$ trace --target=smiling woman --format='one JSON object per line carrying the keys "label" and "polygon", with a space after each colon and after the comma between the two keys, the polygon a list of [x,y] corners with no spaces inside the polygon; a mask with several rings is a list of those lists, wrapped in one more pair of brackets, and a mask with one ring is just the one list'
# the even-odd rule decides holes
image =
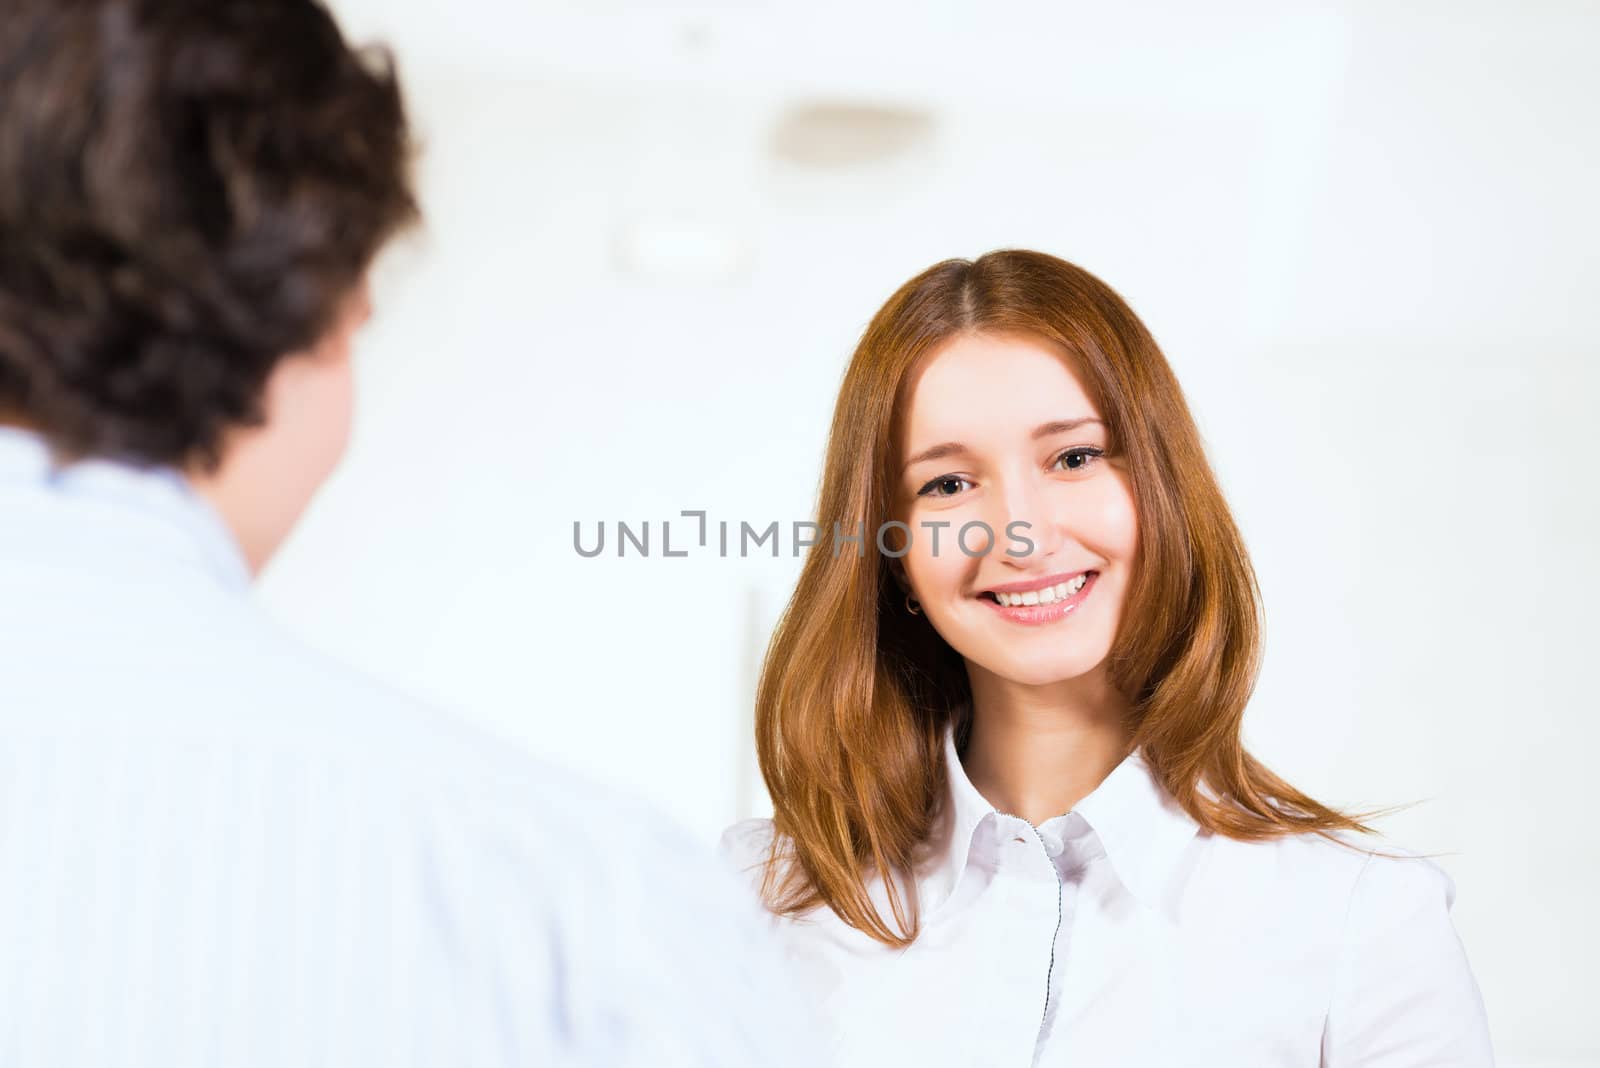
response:
{"label": "smiling woman", "polygon": [[775,816],[730,827],[723,850],[753,881],[827,1024],[839,1063],[1356,1065],[1401,1050],[1408,1065],[1491,1063],[1482,1000],[1449,916],[1451,878],[1423,856],[1361,846],[1372,813],[1344,814],[1299,792],[1244,750],[1239,729],[1259,668],[1259,600],[1254,574],[1176,379],[1148,331],[1116,293],[1085,270],[1038,252],[1006,251],[938,264],[902,286],[869,324],[840,388],[818,503],[821,528],[878,530],[880,555],[812,551],[767,653],[757,696],[757,745]]}
{"label": "smiling woman", "polygon": [[[1000,678],[1042,686],[1104,674],[1137,545],[1136,506],[1125,457],[1112,450],[1105,419],[1072,370],[1070,354],[1060,344],[1030,335],[963,333],[936,347],[908,378],[897,448],[912,457],[896,487],[893,509],[913,533],[900,567],[890,568],[899,585],[915,594],[933,628],[968,660],[969,683],[992,688]],[[913,535],[943,520],[961,528],[971,524],[1027,537],[1019,548],[978,560]],[[919,448],[924,441],[946,442],[954,452]],[[1055,623],[1070,623],[1070,633],[1062,633]]]}

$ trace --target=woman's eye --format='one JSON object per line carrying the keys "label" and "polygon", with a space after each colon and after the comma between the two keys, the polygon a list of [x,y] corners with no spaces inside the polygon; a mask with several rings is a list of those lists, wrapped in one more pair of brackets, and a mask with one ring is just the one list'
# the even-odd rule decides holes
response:
{"label": "woman's eye", "polygon": [[1052,466],[1064,471],[1073,472],[1083,471],[1093,465],[1096,460],[1104,455],[1103,450],[1093,447],[1076,447],[1067,450],[1058,455]]}
{"label": "woman's eye", "polygon": [[961,492],[961,486],[968,484],[966,479],[951,475],[938,478],[931,481],[922,487],[918,492],[918,496],[952,496]]}

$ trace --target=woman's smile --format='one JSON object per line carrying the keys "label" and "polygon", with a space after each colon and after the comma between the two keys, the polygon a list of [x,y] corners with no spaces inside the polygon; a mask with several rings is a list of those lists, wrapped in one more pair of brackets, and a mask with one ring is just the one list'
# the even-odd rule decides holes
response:
{"label": "woman's smile", "polygon": [[1032,582],[1016,583],[985,590],[977,596],[1001,619],[1024,625],[1042,625],[1066,619],[1087,599],[1098,576],[1098,571],[1088,570],[1069,576],[1048,576]]}

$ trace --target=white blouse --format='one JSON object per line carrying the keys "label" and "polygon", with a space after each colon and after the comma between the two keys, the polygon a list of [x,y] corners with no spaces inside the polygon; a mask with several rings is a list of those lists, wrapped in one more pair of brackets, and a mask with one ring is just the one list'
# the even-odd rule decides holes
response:
{"label": "white blouse", "polygon": [[[1251,844],[1202,831],[1153,778],[1140,752],[1133,752],[1070,812],[1038,826],[995,810],[969,781],[947,732],[950,803],[934,838],[940,848],[914,876],[924,922],[915,943],[895,950],[848,926],[824,905],[797,919],[772,917],[773,928],[839,1066],[1193,1066],[1331,1068],[1475,1068],[1494,1064],[1482,998],[1449,915],[1455,884],[1435,863],[1385,841],[1366,844],[1405,859],[1366,855],[1309,834]],[[722,836],[722,854],[756,886],[773,828],[770,819],[733,824]],[[880,879],[868,887],[884,918],[893,923]]]}

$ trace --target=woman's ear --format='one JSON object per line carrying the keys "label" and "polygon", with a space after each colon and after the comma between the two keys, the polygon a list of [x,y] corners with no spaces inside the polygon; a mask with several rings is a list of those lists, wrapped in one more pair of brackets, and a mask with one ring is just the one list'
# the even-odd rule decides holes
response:
{"label": "woman's ear", "polygon": [[899,589],[905,594],[910,594],[911,586],[906,574],[902,563],[898,560],[891,559],[888,565],[890,573]]}

